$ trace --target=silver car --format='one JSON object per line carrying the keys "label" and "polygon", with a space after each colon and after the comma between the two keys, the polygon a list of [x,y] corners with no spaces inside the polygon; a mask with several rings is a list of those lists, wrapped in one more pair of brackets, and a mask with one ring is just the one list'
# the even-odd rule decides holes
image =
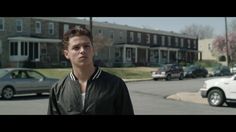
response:
{"label": "silver car", "polygon": [[36,93],[39,95],[43,93],[44,92],[49,92],[51,87],[54,83],[58,81],[58,79],[53,78],[49,78],[38,72],[32,69],[24,68],[2,68],[4,69],[0,69],[0,94],[2,98],[7,99],[12,99],[12,97],[16,94],[21,94]]}

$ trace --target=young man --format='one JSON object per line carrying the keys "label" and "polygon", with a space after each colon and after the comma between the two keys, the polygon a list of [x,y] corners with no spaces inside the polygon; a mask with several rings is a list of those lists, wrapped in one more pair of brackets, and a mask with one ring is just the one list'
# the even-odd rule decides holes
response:
{"label": "young man", "polygon": [[63,79],[56,83],[52,88],[50,92],[48,114],[53,115],[62,115],[85,114],[116,114],[133,115],[134,113],[132,104],[128,90],[123,80],[115,76],[103,71],[99,67],[95,67],[93,62],[94,50],[93,46],[91,43],[92,37],[89,31],[85,28],[73,28],[64,34],[63,42],[64,50],[64,54],[67,59],[69,59],[72,65],[72,72]]}

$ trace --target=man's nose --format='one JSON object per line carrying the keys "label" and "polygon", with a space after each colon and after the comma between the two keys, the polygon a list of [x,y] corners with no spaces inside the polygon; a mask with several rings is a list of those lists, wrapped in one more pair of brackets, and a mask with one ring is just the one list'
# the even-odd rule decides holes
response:
{"label": "man's nose", "polygon": [[80,53],[85,53],[86,51],[84,47],[81,47],[80,49]]}

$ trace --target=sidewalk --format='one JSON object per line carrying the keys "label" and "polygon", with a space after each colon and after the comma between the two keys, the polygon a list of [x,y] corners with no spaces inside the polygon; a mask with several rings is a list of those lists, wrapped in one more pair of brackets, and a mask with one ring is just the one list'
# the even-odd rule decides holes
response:
{"label": "sidewalk", "polygon": [[168,99],[180,101],[190,102],[195,103],[204,104],[208,104],[207,98],[202,98],[200,94],[200,92],[180,92],[178,93],[177,93],[173,95],[168,96],[166,99]]}

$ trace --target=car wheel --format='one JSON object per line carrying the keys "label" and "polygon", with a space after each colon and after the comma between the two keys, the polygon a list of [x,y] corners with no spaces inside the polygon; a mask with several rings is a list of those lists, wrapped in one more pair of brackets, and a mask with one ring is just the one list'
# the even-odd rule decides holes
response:
{"label": "car wheel", "polygon": [[8,100],[12,99],[12,98],[14,95],[14,91],[12,87],[7,87],[2,90],[2,95],[1,95],[3,99],[7,99]]}
{"label": "car wheel", "polygon": [[167,81],[171,80],[171,75],[167,75],[166,79]]}
{"label": "car wheel", "polygon": [[183,74],[180,74],[179,80],[183,80],[184,76]]}
{"label": "car wheel", "polygon": [[222,91],[218,89],[213,89],[215,90],[211,90],[208,95],[208,101],[209,105],[214,106],[222,106],[225,101],[225,97],[223,92]]}

